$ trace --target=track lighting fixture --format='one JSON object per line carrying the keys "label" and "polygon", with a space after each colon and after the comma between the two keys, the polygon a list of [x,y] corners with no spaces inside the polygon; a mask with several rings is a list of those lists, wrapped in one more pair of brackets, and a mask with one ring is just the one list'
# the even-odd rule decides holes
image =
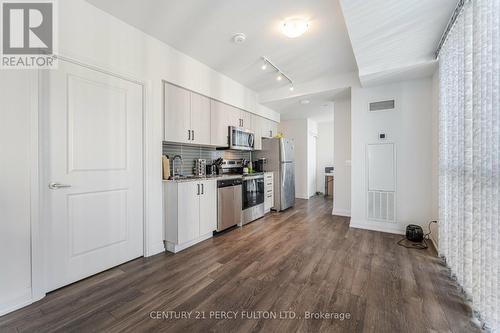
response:
{"label": "track lighting fixture", "polygon": [[273,68],[276,72],[277,74],[276,79],[277,81],[281,81],[285,78],[289,83],[289,90],[292,91],[294,90],[294,85],[292,80],[285,74],[274,64],[267,58],[266,57],[262,57],[263,62],[261,66],[261,70],[266,70],[269,66]]}

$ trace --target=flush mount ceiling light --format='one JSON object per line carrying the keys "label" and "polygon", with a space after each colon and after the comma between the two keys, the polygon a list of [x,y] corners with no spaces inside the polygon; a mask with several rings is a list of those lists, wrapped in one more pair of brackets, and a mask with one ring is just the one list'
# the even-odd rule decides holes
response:
{"label": "flush mount ceiling light", "polygon": [[295,18],[288,18],[284,20],[281,24],[281,30],[285,36],[286,36],[290,38],[295,38],[300,36],[306,32],[309,27],[309,23],[308,20],[301,18],[293,17]]}
{"label": "flush mount ceiling light", "polygon": [[294,86],[293,82],[290,77],[284,74],[283,71],[274,64],[267,58],[266,57],[262,57],[262,62],[261,69],[265,71],[268,67],[268,65],[274,69],[277,75],[276,78],[277,81],[281,81],[285,78],[289,83],[289,90],[292,91],[294,90]]}

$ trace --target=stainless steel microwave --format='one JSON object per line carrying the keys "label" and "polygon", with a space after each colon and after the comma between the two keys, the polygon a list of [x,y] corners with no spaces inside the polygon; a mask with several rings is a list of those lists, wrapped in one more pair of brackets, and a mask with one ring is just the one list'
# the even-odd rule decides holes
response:
{"label": "stainless steel microwave", "polygon": [[244,128],[231,126],[229,128],[229,148],[236,150],[253,150],[255,141],[255,133],[252,131]]}

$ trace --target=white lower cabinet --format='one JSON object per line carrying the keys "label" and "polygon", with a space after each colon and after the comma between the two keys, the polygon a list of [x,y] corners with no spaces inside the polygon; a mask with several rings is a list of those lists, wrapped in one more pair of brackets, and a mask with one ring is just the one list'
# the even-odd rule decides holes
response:
{"label": "white lower cabinet", "polygon": [[164,186],[165,238],[167,251],[175,253],[211,237],[216,229],[217,217],[217,189],[215,180],[205,180],[203,181],[165,181]]}
{"label": "white lower cabinet", "polygon": [[273,208],[274,204],[274,176],[273,172],[266,172],[264,178],[264,191],[265,189],[264,208],[266,214],[268,212]]}

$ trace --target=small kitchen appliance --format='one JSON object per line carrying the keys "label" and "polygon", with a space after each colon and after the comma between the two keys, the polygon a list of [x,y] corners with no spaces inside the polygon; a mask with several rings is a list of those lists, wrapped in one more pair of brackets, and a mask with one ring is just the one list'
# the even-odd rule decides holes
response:
{"label": "small kitchen appliance", "polygon": [[206,160],[204,159],[198,159],[195,161],[194,174],[194,175],[199,176],[206,176]]}
{"label": "small kitchen appliance", "polygon": [[236,150],[254,150],[255,135],[253,131],[240,127],[229,126],[229,149]]}

